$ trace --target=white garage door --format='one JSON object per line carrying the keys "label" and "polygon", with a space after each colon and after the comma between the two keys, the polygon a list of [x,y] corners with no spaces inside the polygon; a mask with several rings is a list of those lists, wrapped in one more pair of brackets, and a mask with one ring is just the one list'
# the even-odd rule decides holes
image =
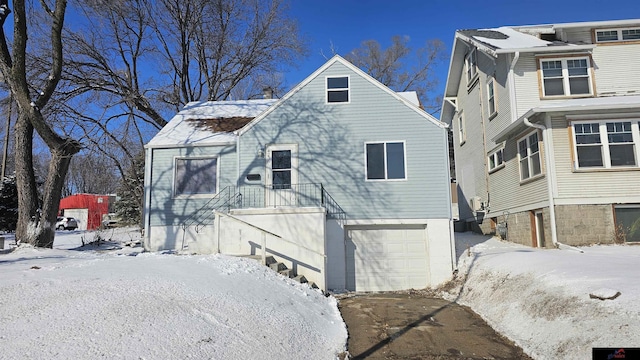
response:
{"label": "white garage door", "polygon": [[428,284],[427,247],[425,225],[408,227],[404,225],[400,227],[384,227],[376,226],[347,228],[347,289],[354,291],[387,291],[408,289],[413,288],[418,289],[425,288]]}

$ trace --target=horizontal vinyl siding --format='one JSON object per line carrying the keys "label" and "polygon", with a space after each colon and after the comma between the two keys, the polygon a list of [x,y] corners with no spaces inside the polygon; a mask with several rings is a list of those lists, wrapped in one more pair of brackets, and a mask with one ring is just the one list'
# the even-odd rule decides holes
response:
{"label": "horizontal vinyl siding", "polygon": [[[497,116],[485,122],[487,144],[486,148],[488,152],[495,148],[498,144],[490,140],[511,123],[511,113],[509,96],[508,79],[507,80],[509,67],[508,59],[506,55],[500,55],[496,61],[496,65],[493,69],[495,73],[495,87],[497,110]],[[489,117],[488,110],[485,99],[484,111],[487,120]],[[484,98],[487,98],[486,89]]]}
{"label": "horizontal vinyl siding", "polygon": [[[521,54],[515,70],[516,97],[517,103],[517,117],[520,117],[532,108],[538,106],[541,102],[536,59],[533,54],[526,53],[528,54]],[[545,100],[545,104],[559,101],[563,100]]]}
{"label": "horizontal vinyl siding", "polygon": [[572,172],[572,148],[568,126],[565,116],[553,116],[552,121],[556,168],[556,178],[558,189],[558,199],[591,198],[596,203],[606,203],[613,197],[627,196],[630,201],[633,196],[635,202],[640,196],[640,170],[577,172]]}
{"label": "horizontal vinyl siding", "polygon": [[[595,82],[595,91],[598,96],[623,95],[640,95],[640,72],[638,68],[636,59],[640,58],[640,44],[626,44],[624,45],[600,45],[593,50],[592,58]],[[547,105],[565,101],[568,99],[540,100],[539,83],[538,79],[536,57],[532,54],[522,54],[517,65],[515,75],[518,118],[532,108],[543,105]]]}
{"label": "horizontal vinyl siding", "polygon": [[[478,83],[469,89],[467,85],[466,74],[463,72],[458,91],[457,103],[465,122],[466,134],[466,142],[460,146],[459,135],[458,116],[454,116],[454,137],[456,172],[456,178],[459,186],[458,201],[460,219],[468,219],[473,216],[469,204],[470,200],[474,197],[480,197],[482,201],[486,201],[485,150],[483,135],[482,114],[483,110],[481,104],[480,91],[486,92],[486,75],[480,71]],[[486,66],[485,56],[479,54],[479,66]]]}
{"label": "horizontal vinyl siding", "polygon": [[597,93],[601,96],[616,94],[617,95],[640,94],[640,73],[638,64],[640,60],[640,44],[626,44],[622,45],[599,45],[593,52],[593,59],[595,66]]}
{"label": "horizontal vinyl siding", "polygon": [[[528,182],[520,183],[520,173],[519,162],[517,152],[517,141],[525,134],[531,134],[528,131],[515,138],[508,139],[505,143],[504,157],[505,163],[505,167],[492,173],[489,177],[491,192],[491,212],[500,216],[503,211],[522,207],[526,208],[531,205],[547,199],[548,197],[545,175]],[[544,175],[546,172],[546,165],[544,159],[544,144],[542,141],[542,134],[539,132],[541,155],[541,163]]]}
{"label": "horizontal vinyl siding", "polygon": [[151,189],[151,194],[149,210],[151,226],[164,226],[179,225],[192,214],[210,200],[212,196],[207,198],[173,199],[174,157],[187,157],[218,156],[218,167],[219,171],[217,175],[218,189],[221,190],[230,185],[235,185],[236,169],[235,146],[221,146],[219,147],[200,147],[165,149],[153,149]]}
{"label": "horizontal vinyl siding", "polygon": [[[337,62],[310,82],[244,134],[240,140],[242,182],[247,174],[261,174],[263,184],[265,180],[265,159],[256,157],[256,148],[272,144],[298,144],[299,160],[299,183],[322,183],[329,193],[346,212],[349,219],[404,218],[448,218],[450,209],[446,132],[371,83]],[[406,167],[407,181],[365,181],[365,166],[364,143],[378,141],[405,141]],[[325,104],[325,76],[350,75],[350,104]]]}

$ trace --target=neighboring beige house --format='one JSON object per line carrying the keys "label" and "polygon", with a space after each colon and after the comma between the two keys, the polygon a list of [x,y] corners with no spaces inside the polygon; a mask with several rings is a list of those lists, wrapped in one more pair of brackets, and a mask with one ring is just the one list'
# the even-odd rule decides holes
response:
{"label": "neighboring beige house", "polygon": [[485,233],[498,232],[515,242],[538,247],[640,241],[640,19],[502,27],[493,29],[459,30],[455,35],[441,119],[453,127],[460,218],[468,228]]}

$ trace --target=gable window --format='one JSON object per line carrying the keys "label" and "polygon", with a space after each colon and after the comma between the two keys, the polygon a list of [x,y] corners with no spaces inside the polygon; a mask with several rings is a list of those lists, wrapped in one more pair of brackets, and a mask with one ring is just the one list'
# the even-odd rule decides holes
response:
{"label": "gable window", "polygon": [[460,146],[464,144],[466,140],[466,133],[464,117],[462,113],[459,113],[458,118],[458,124],[459,140]]}
{"label": "gable window", "polygon": [[373,143],[366,143],[366,180],[397,180],[406,179],[405,158],[406,160],[404,142],[377,142]]}
{"label": "gable window", "polygon": [[174,186],[174,196],[180,196],[194,195],[215,194],[217,191],[217,158],[213,157],[207,158],[175,158]]}
{"label": "gable window", "polygon": [[488,157],[489,171],[489,173],[493,172],[499,169],[504,167],[504,148],[501,148],[497,150],[490,153]]}
{"label": "gable window", "polygon": [[540,60],[540,66],[542,73],[542,87],[543,97],[560,96],[569,96],[592,95],[591,80],[590,62],[588,57],[575,57],[577,58],[555,59],[548,59]]}
{"label": "gable window", "polygon": [[327,101],[329,103],[342,103],[349,102],[349,76],[343,76],[341,77],[326,77]]}
{"label": "gable window", "polygon": [[541,162],[538,132],[536,131],[529,134],[517,142],[518,150],[518,154],[520,169],[520,179],[523,180],[529,179],[541,174]]}
{"label": "gable window", "polygon": [[637,158],[637,144],[640,138],[637,121],[591,121],[587,122],[578,122],[572,123],[574,140],[575,169],[596,168],[637,167],[638,163]]}
{"label": "gable window", "polygon": [[475,47],[473,50],[469,52],[469,53],[465,59],[467,79],[468,86],[470,86],[475,79],[477,75],[477,55]]}
{"label": "gable window", "polygon": [[495,83],[494,78],[490,77],[487,83],[487,96],[488,112],[490,119],[495,115],[497,114],[496,102],[495,95]]}
{"label": "gable window", "polygon": [[636,28],[629,28],[607,29],[598,30],[595,32],[596,36],[596,42],[601,43],[611,42],[630,41],[635,41],[640,40],[640,27]]}

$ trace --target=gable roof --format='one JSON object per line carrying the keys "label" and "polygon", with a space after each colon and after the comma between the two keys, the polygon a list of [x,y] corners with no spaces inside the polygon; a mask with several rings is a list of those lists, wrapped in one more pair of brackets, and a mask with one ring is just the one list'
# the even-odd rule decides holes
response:
{"label": "gable roof", "polygon": [[303,88],[318,76],[334,64],[338,63],[343,65],[375,86],[386,92],[400,101],[405,105],[410,108],[430,122],[439,127],[446,129],[447,125],[441,122],[420,108],[419,101],[417,104],[411,99],[413,95],[398,93],[395,92],[343,58],[339,55],[335,55],[304,80],[287,93],[276,103],[267,110],[259,115],[244,127],[235,133],[241,136],[248,131],[270,113],[279,107],[296,93]]}
{"label": "gable roof", "polygon": [[145,148],[155,148],[178,147],[214,145],[222,145],[236,142],[236,135],[232,132],[241,128],[276,102],[276,99],[261,99],[257,100],[215,101],[190,102],[179,112],[147,144]]}

